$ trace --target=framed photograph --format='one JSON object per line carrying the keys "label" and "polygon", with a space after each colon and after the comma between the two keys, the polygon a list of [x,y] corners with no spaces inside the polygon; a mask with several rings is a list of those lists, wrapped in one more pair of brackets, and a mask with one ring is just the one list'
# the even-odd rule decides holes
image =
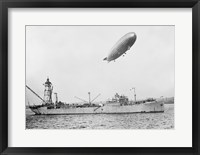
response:
{"label": "framed photograph", "polygon": [[199,30],[200,4],[198,0],[166,1],[142,1],[132,0],[125,1],[118,0],[98,1],[80,1],[57,0],[49,1],[23,0],[0,1],[1,19],[0,30],[1,36],[0,49],[1,66],[0,127],[0,148],[1,154],[95,154],[185,154],[199,154],[199,92]]}

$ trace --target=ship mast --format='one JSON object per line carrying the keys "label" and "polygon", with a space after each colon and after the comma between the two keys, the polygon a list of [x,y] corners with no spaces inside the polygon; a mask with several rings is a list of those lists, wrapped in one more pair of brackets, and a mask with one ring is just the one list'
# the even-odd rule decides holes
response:
{"label": "ship mast", "polygon": [[134,90],[134,100],[136,103],[136,94],[135,87],[134,87],[129,90]]}
{"label": "ship mast", "polygon": [[89,98],[89,104],[91,104],[90,97],[90,92],[88,92]]}
{"label": "ship mast", "polygon": [[136,103],[136,96],[135,87],[134,89],[134,97]]}

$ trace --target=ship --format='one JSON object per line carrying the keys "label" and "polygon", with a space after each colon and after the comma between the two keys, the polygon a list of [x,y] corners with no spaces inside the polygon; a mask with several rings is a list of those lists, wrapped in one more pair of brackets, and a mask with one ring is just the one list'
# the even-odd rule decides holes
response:
{"label": "ship", "polygon": [[[57,93],[53,93],[55,94],[56,101],[54,103],[52,100],[53,87],[51,82],[50,81],[48,77],[46,81],[44,84],[45,88],[44,93],[44,98],[41,97],[34,91],[28,86],[26,84],[26,87],[42,101],[42,104],[38,105],[28,105],[28,106],[32,111],[36,115],[71,115],[92,114],[121,114],[142,113],[159,113],[164,112],[164,100],[161,98],[158,99],[150,98],[144,100],[140,100],[136,101],[136,94],[134,94],[135,101],[129,101],[128,97],[124,95],[119,95],[117,92],[112,99],[105,102],[93,103],[93,102],[100,94],[91,101],[90,98],[90,92],[88,92],[89,96],[89,101],[82,100],[86,103],[80,104],[69,104],[58,101]],[[135,89],[134,87],[134,91],[135,93]],[[79,99],[81,98],[75,97]]]}

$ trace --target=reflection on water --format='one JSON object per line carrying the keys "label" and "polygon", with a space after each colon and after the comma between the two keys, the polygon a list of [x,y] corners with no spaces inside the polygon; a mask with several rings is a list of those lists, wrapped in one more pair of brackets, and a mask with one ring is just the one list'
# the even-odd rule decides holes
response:
{"label": "reflection on water", "polygon": [[165,112],[163,113],[146,113],[124,114],[95,114],[73,115],[33,115],[28,108],[26,111],[26,129],[173,129],[174,127],[174,105],[172,104],[167,104],[169,105],[165,105]]}

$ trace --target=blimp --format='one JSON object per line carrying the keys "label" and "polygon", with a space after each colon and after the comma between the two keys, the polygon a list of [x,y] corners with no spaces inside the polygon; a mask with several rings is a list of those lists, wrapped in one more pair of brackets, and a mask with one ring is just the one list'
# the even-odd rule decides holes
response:
{"label": "blimp", "polygon": [[106,58],[102,59],[109,62],[112,61],[116,61],[114,60],[118,58],[122,55],[125,56],[122,54],[126,54],[127,51],[130,50],[130,49],[133,45],[135,42],[137,37],[135,32],[129,32],[119,39],[119,40],[113,47]]}

